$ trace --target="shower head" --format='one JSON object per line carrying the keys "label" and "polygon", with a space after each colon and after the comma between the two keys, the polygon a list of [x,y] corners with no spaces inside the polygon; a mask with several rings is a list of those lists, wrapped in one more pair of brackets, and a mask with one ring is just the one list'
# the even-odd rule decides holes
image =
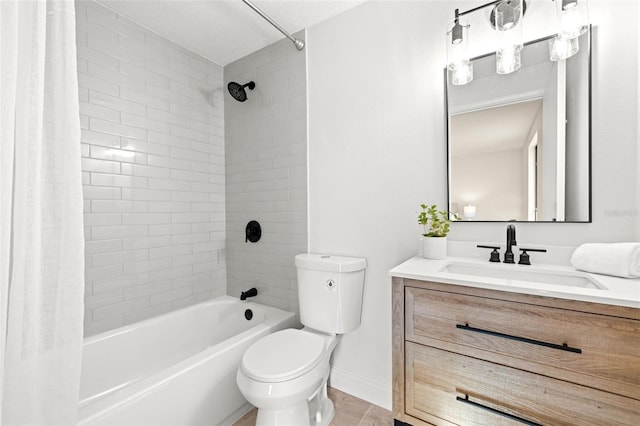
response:
{"label": "shower head", "polygon": [[253,90],[255,87],[255,82],[251,81],[243,85],[233,82],[228,83],[228,88],[229,92],[234,99],[240,102],[243,102],[247,100],[247,95],[245,89],[247,86],[249,90]]}

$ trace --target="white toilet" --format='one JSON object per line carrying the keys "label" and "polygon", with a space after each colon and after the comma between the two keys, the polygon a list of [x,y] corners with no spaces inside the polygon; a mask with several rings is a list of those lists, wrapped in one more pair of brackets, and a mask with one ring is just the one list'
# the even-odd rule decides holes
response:
{"label": "white toilet", "polygon": [[249,402],[258,408],[256,426],[276,425],[281,426],[324,426],[329,424],[334,415],[334,406],[327,396],[326,386],[329,374],[331,353],[337,344],[337,335],[354,331],[360,324],[366,259],[312,254],[301,254],[294,257],[297,270],[298,292],[301,323],[305,326],[302,330],[288,329],[271,334],[257,341],[244,353],[237,375],[237,383],[241,392]]}

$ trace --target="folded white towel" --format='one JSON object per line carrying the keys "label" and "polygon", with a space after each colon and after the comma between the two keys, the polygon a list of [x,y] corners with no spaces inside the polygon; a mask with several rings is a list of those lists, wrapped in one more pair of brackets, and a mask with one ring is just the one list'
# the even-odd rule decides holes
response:
{"label": "folded white towel", "polygon": [[571,263],[574,268],[588,272],[610,275],[628,278],[636,278],[640,277],[640,243],[634,242],[626,243],[590,243],[579,246],[572,255]]}

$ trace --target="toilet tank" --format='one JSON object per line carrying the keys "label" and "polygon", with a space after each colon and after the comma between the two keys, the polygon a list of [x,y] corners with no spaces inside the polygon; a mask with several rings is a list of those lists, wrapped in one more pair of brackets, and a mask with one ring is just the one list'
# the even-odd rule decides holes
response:
{"label": "toilet tank", "polygon": [[295,264],[297,271],[298,293],[301,323],[308,327],[327,333],[343,334],[353,331],[360,325],[361,317],[365,268],[367,261],[363,258],[359,258],[313,254],[300,254],[295,257]]}

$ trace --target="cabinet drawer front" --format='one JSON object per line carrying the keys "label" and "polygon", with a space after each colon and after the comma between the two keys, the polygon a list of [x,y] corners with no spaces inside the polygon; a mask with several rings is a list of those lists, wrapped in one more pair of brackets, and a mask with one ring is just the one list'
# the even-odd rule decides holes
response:
{"label": "cabinet drawer front", "polygon": [[633,398],[640,399],[640,321],[482,297],[408,287],[405,291],[405,331],[407,340],[432,346],[590,386]]}
{"label": "cabinet drawer front", "polygon": [[636,400],[582,386],[430,347],[406,342],[406,413],[418,418],[427,419],[433,416],[458,425],[598,425],[610,424],[636,426],[640,417],[640,405]]}

